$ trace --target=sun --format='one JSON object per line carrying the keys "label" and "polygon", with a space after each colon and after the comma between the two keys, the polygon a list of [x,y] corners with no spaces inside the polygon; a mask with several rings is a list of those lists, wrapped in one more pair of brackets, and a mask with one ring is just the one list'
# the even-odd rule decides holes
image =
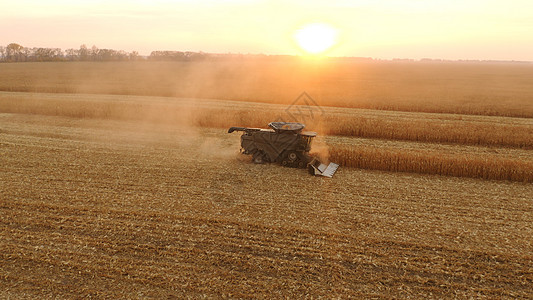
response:
{"label": "sun", "polygon": [[321,54],[335,45],[338,41],[338,30],[332,26],[328,24],[324,23],[311,23],[303,26],[296,31],[294,35],[295,40],[299,46],[301,48],[306,52],[314,55]]}

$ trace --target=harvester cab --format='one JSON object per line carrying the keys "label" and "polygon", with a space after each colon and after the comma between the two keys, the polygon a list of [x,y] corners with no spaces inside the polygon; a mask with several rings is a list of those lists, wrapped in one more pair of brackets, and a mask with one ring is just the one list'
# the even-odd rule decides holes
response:
{"label": "harvester cab", "polygon": [[270,122],[269,129],[238,127],[233,127],[229,128],[228,133],[239,131],[243,132],[241,139],[241,153],[247,155],[252,155],[252,161],[257,164],[266,163],[278,163],[284,166],[298,168],[307,168],[311,174],[332,177],[338,168],[337,164],[331,163],[328,165],[323,164],[315,157],[308,155],[311,148],[312,139],[317,135],[316,132],[304,131],[305,125],[300,123],[284,122]]}

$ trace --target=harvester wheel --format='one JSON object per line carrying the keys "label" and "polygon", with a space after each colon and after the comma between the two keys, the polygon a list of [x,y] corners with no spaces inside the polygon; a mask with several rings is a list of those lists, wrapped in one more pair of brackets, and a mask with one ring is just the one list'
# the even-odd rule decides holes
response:
{"label": "harvester wheel", "polygon": [[296,153],[294,152],[290,152],[287,157],[288,157],[289,161],[293,162],[297,160],[298,157]]}
{"label": "harvester wheel", "polygon": [[260,151],[258,151],[253,154],[253,158],[252,159],[255,164],[261,164],[265,163],[264,156],[264,154]]}

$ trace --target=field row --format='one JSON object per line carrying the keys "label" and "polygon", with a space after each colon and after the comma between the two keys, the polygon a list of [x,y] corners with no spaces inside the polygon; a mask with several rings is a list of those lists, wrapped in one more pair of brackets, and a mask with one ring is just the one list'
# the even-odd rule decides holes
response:
{"label": "field row", "polygon": [[533,182],[533,151],[529,150],[458,145],[433,144],[369,139],[361,139],[337,137],[325,137],[328,159],[344,166],[359,168],[397,172],[407,172],[488,179],[521,181],[526,182]]}
{"label": "field row", "polygon": [[12,93],[0,92],[0,112],[50,115],[71,117],[145,121],[205,127],[227,128],[231,126],[264,127],[271,121],[299,121],[307,124],[307,129],[316,131],[320,134],[423,142],[463,144],[533,149],[533,119],[442,114],[386,112],[384,111],[308,106],[289,106],[229,101],[151,97],[54,94]]}
{"label": "field row", "polygon": [[[377,170],[406,172],[529,182],[533,182],[533,127],[532,119],[415,113],[400,113],[340,108],[324,108],[315,112],[314,118],[307,119],[308,129],[319,131],[319,135],[339,135],[325,138],[325,142],[315,141],[314,150],[325,160],[335,161],[343,166]],[[238,102],[146,97],[127,97],[84,95],[61,95],[14,93],[2,93],[0,97],[0,111],[34,115],[39,114],[72,117],[83,119],[129,120],[140,121],[145,124],[166,124],[194,132],[203,127],[219,128],[223,130],[232,126],[265,127],[270,121],[279,120],[293,116],[287,108],[279,105],[258,104]],[[4,131],[17,129],[4,127]],[[324,116],[316,115],[320,111]]]}
{"label": "field row", "polygon": [[456,155],[445,155],[441,152],[423,151],[408,151],[400,150],[392,151],[388,149],[369,147],[361,147],[357,148],[346,146],[341,146],[331,145],[329,151],[331,160],[343,166],[367,169],[380,170],[396,172],[409,172],[427,174],[433,174],[449,176],[469,177],[487,179],[522,181],[525,182],[533,182],[533,160],[525,161],[518,159],[502,159],[496,156],[490,155],[479,157],[472,154]]}

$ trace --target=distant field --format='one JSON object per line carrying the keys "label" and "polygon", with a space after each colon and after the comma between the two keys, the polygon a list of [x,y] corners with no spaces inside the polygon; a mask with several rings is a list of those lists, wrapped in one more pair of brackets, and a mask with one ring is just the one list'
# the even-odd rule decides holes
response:
{"label": "distant field", "polygon": [[77,62],[67,63],[0,63],[0,91],[63,93],[75,93],[188,97],[289,104],[305,90],[322,106],[331,106],[403,111],[449,113],[525,117],[533,118],[533,90],[530,85],[533,80],[533,65],[513,63],[428,63],[372,62],[296,61],[254,61],[196,62],[128,62],[106,63]]}

